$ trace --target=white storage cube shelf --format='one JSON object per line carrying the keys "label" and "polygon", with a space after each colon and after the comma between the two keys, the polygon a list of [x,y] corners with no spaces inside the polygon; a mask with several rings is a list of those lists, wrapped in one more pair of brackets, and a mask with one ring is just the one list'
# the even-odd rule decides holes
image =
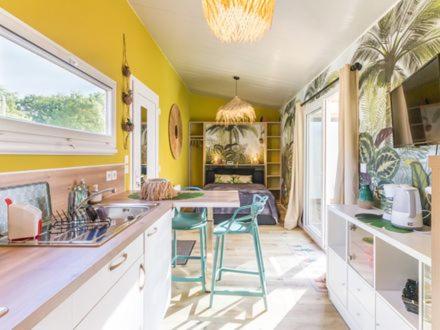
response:
{"label": "white storage cube shelf", "polygon": [[[431,238],[430,234],[417,232],[404,234],[392,232],[382,228],[377,228],[362,222],[353,216],[358,213],[365,213],[366,211],[355,206],[332,205],[329,209],[327,239],[328,244],[327,259],[327,274],[330,299],[352,329],[416,329],[431,330],[430,319],[430,277],[431,257],[430,252]],[[402,300],[402,291],[408,278],[419,282],[419,315],[407,311]],[[361,242],[364,235],[369,238]],[[373,246],[366,248],[365,242]],[[378,209],[371,212],[379,212]]]}

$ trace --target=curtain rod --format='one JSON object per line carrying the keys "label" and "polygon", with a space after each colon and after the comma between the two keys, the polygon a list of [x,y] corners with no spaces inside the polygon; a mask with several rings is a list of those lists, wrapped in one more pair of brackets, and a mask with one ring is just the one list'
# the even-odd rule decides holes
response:
{"label": "curtain rod", "polygon": [[[307,99],[302,103],[301,102],[301,106],[303,106],[309,102],[314,99],[332,86],[337,82],[339,81],[339,77],[338,77],[326,85],[321,89],[313,95]],[[362,65],[358,62],[357,62],[350,66],[350,70],[353,71],[359,71],[362,69]]]}

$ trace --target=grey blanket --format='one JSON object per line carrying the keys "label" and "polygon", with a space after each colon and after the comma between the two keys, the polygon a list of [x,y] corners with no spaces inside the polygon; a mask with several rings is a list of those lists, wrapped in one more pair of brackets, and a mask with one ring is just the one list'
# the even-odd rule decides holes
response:
{"label": "grey blanket", "polygon": [[[208,184],[203,188],[206,190],[238,190],[240,202],[240,206],[243,206],[252,204],[253,196],[254,194],[258,194],[268,196],[268,200],[264,209],[262,213],[263,216],[269,216],[273,218],[276,223],[279,217],[274,195],[262,184],[235,184],[223,183],[221,184]],[[234,208],[214,208],[214,215],[232,215],[236,209]],[[250,213],[246,209],[238,213],[241,214],[245,214]]]}

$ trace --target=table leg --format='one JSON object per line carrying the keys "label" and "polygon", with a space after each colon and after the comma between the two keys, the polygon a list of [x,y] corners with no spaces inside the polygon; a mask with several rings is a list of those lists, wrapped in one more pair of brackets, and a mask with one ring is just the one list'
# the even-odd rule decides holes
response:
{"label": "table leg", "polygon": [[213,208],[207,208],[207,252],[206,257],[207,255],[207,261],[206,263],[207,267],[206,276],[207,292],[210,292],[210,285],[212,276],[213,258],[213,231],[214,225]]}

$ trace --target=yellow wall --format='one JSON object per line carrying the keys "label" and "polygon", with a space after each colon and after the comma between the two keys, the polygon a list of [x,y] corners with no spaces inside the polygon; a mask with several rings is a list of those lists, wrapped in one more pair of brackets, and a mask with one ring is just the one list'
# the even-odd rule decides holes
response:
{"label": "yellow wall", "polygon": [[[190,121],[214,121],[217,109],[221,106],[230,101],[230,99],[201,95],[193,93],[190,93],[189,101],[190,107]],[[257,121],[259,121],[261,116],[264,116],[265,121],[279,121],[280,115],[278,109],[265,107],[255,106],[255,109]]]}
{"label": "yellow wall", "polygon": [[[161,169],[160,176],[170,178],[174,183],[186,184],[188,148],[187,131],[189,116],[189,92],[143,25],[125,0],[0,0],[0,7],[9,12],[116,81],[118,86],[118,101],[117,106],[118,116],[117,125],[118,131],[117,135],[118,153],[110,156],[53,156],[31,155],[0,155],[0,172],[9,171],[116,163],[122,163],[127,152],[123,147],[123,137],[120,128],[122,105],[120,100],[122,51],[122,33],[126,34],[128,46],[128,58],[133,74],[159,95],[161,112],[160,121],[160,142],[159,157]],[[173,103],[177,103],[181,109],[183,122],[184,134],[183,150],[178,161],[172,158],[168,142],[167,128],[169,111]]]}
{"label": "yellow wall", "polygon": [[[63,167],[95,165],[115,163],[122,163],[128,151],[123,148],[123,133],[120,128],[123,110],[120,99],[122,80],[121,72],[122,56],[122,33],[126,34],[128,50],[128,60],[134,75],[159,95],[161,112],[160,119],[160,143],[159,148],[160,176],[168,178],[177,184],[187,184],[188,162],[188,120],[214,121],[217,108],[230,100],[190,93],[126,0],[77,0],[73,1],[47,0],[0,0],[0,7],[9,12],[116,81],[118,86],[117,119],[117,138],[118,154],[103,156],[21,155],[0,155],[0,172]],[[173,159],[169,147],[167,128],[169,111],[173,103],[179,104],[182,114],[184,136],[182,152],[178,160]],[[278,110],[256,107],[257,120],[263,115],[268,120],[279,120]],[[129,181],[127,176],[126,187]]]}

